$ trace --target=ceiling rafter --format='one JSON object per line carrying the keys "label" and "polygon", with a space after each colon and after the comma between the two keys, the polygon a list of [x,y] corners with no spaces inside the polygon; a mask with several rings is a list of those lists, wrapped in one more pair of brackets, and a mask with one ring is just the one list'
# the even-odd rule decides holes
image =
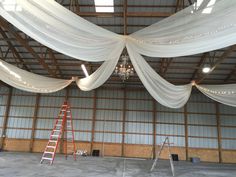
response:
{"label": "ceiling rafter", "polygon": [[208,51],[207,53],[204,53],[201,57],[199,63],[197,64],[196,68],[193,73],[191,78],[191,82],[192,81],[196,78],[198,74],[200,69],[202,69],[199,67],[201,67],[205,60],[209,55]]}
{"label": "ceiling rafter", "polygon": [[56,58],[54,54],[52,49],[49,49],[47,50],[50,58],[53,62],[53,63],[56,68],[55,75],[57,74],[58,71],[60,77],[62,77],[62,72],[59,66]]}
{"label": "ceiling rafter", "polygon": [[211,72],[204,74],[201,78],[196,81],[197,84],[198,82],[198,84],[202,82],[208,75],[216,69],[216,66],[217,68],[220,64],[221,63],[234,52],[235,49],[236,51],[236,45],[232,45],[234,46],[229,47],[219,58],[211,68]]}
{"label": "ceiling rafter", "polygon": [[42,67],[46,69],[51,76],[55,76],[55,75],[49,67],[41,57],[39,57],[39,56],[34,50],[28,43],[28,41],[23,38],[14,30],[12,26],[11,26],[4,20],[2,19],[4,18],[0,18],[0,25],[11,33],[17,40],[21,45],[25,47],[25,48],[34,58],[38,60],[38,61],[42,66]]}
{"label": "ceiling rafter", "polygon": [[23,60],[18,52],[11,42],[7,40],[8,38],[7,34],[5,33],[1,27],[0,28],[0,34],[2,35],[3,39],[6,39],[6,43],[7,43],[9,47],[8,49],[10,49],[12,51],[13,55],[13,57],[14,55],[19,62],[20,60],[21,65],[22,63],[23,68],[27,70],[27,71],[31,71],[30,70],[26,64],[25,64],[24,60]]}

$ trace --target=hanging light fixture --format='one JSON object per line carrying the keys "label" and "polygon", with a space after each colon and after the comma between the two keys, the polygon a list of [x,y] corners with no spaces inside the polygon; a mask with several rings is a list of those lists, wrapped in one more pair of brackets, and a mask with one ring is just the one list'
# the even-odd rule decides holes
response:
{"label": "hanging light fixture", "polygon": [[211,66],[208,64],[204,64],[203,69],[202,67],[202,72],[205,73],[209,73],[211,70]]}
{"label": "hanging light fixture", "polygon": [[121,62],[115,69],[114,74],[119,76],[123,82],[129,78],[129,77],[134,75],[134,70],[132,66],[128,63],[129,57],[127,54],[123,54],[122,56],[121,54]]}

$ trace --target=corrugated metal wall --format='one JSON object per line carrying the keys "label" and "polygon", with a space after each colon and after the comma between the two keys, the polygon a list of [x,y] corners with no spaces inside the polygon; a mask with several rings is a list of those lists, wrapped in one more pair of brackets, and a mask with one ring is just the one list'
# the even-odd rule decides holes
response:
{"label": "corrugated metal wall", "polygon": [[[206,148],[218,148],[217,117],[216,103],[199,93],[193,93],[185,108],[176,109],[172,109],[162,106],[153,100],[151,96],[146,91],[138,89],[104,89],[100,88],[95,91],[83,92],[75,88],[71,88],[67,94],[66,90],[51,94],[41,94],[40,99],[36,125],[35,139],[48,139],[53,126],[54,121],[58,114],[62,103],[67,95],[71,104],[73,119],[74,117],[75,140],[91,142],[93,135],[92,136],[93,119],[94,121],[94,141],[97,142],[124,143],[131,144],[143,144],[152,145],[154,132],[153,128],[156,127],[156,144],[160,144],[166,136],[170,136],[170,141],[176,146],[185,146],[185,128],[187,124],[188,140],[189,147]],[[10,111],[7,128],[6,138],[19,138],[28,139],[31,137],[32,123],[36,100],[36,94],[29,93],[13,89]],[[219,115],[221,124],[220,128],[222,137],[222,149],[236,149],[236,110],[232,107],[219,104]],[[3,118],[4,114],[8,91],[5,87],[1,87],[0,102],[0,127],[2,127]],[[122,132],[124,129],[124,139],[122,139]],[[155,126],[152,125],[155,120]]]}
{"label": "corrugated metal wall", "polygon": [[13,91],[11,101],[11,105],[9,115],[6,132],[6,137],[9,138],[29,139],[31,136],[32,118],[34,113],[35,97],[36,99],[35,94],[29,93],[24,92],[16,89],[13,89]]}
{"label": "corrugated metal wall", "polygon": [[2,129],[4,116],[6,108],[7,101],[8,89],[5,87],[0,87],[0,135],[2,135]]}

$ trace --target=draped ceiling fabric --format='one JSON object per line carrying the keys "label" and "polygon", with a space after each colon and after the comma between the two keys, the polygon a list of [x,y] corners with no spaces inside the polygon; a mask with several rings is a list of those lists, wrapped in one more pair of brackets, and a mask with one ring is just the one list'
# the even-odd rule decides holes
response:
{"label": "draped ceiling fabric", "polygon": [[[180,86],[176,86],[167,82],[156,73],[148,64],[145,60],[142,55],[153,57],[175,57],[196,54],[218,49],[236,44],[236,25],[234,21],[236,17],[236,1],[228,0],[212,0],[198,1],[191,6],[159,22],[132,34],[128,36],[122,36],[109,31],[97,26],[74,14],[53,0],[46,0],[42,1],[34,0],[17,0],[18,10],[8,11],[4,8],[8,0],[2,0],[0,3],[0,15],[8,21],[28,35],[46,46],[64,54],[78,59],[92,62],[105,61],[93,74],[88,77],[76,80],[78,87],[82,90],[88,91],[98,87],[104,83],[111,75],[118,61],[124,47],[126,46],[132,63],[143,84],[150,93],[157,101],[166,106],[173,108],[178,108],[183,106],[187,101],[190,95],[192,86],[191,84]],[[58,83],[58,89],[64,88],[65,85],[72,81],[61,80],[50,78],[46,78],[29,73],[25,74],[20,70],[2,62],[4,66],[12,69],[7,74],[17,72],[28,84],[21,84],[22,81],[16,78],[13,81],[0,78],[5,82],[15,87],[29,91],[38,91],[33,88],[35,83],[31,83],[32,81],[31,76],[42,81],[37,87],[43,86],[42,90],[47,91],[55,91],[55,83]],[[214,96],[199,86],[197,88],[208,96],[224,103],[223,97],[227,99],[224,95],[218,96]],[[236,100],[233,99],[226,104],[236,106]],[[210,86],[213,90],[219,86]],[[48,84],[43,85],[44,81]]]}
{"label": "draped ceiling fabric", "polygon": [[70,85],[73,80],[67,80],[50,78],[31,73],[23,70],[12,65],[7,63],[0,59],[0,79],[4,82],[12,86],[25,91],[40,93],[49,93],[58,91]]}

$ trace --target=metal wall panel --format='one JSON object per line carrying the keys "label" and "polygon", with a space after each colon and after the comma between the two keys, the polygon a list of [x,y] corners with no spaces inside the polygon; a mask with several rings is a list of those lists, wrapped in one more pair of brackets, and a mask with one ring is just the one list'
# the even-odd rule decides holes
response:
{"label": "metal wall panel", "polygon": [[93,98],[69,98],[70,105],[73,107],[88,108],[93,108]]}
{"label": "metal wall panel", "polygon": [[26,139],[30,139],[31,134],[31,130],[14,129],[9,129],[9,127],[6,131],[6,136],[7,138],[11,138]]}
{"label": "metal wall panel", "polygon": [[111,98],[124,98],[124,91],[118,90],[112,90],[108,89],[110,90],[106,89],[102,90],[103,89],[98,89],[97,91],[97,95],[98,99],[100,97],[105,97],[110,99]]}
{"label": "metal wall panel", "polygon": [[112,133],[96,133],[94,139],[95,142],[104,142],[117,143],[121,143],[122,139],[122,134]]}
{"label": "metal wall panel", "polygon": [[96,113],[96,119],[99,120],[108,120],[117,121],[121,121],[122,119],[123,114],[122,111],[118,111],[114,110],[116,111],[110,110],[105,110],[107,111],[101,110],[97,110]]}
{"label": "metal wall panel", "polygon": [[7,97],[9,96],[7,96],[9,89],[6,87],[0,87],[0,136],[2,133],[2,128],[1,128],[3,125],[3,119],[5,114],[6,106],[5,106],[7,103]]}
{"label": "metal wall panel", "polygon": [[153,102],[148,100],[127,100],[127,105],[126,109],[131,110],[152,110]]}
{"label": "metal wall panel", "polygon": [[92,129],[92,121],[82,120],[75,120],[74,118],[73,122],[73,126],[74,130],[86,131],[84,130],[89,131]]}
{"label": "metal wall panel", "polygon": [[201,114],[202,115],[196,114],[188,114],[188,123],[191,124],[195,124],[210,125],[216,125],[216,117],[215,115],[211,115]]}
{"label": "metal wall panel", "polygon": [[163,106],[157,102],[156,106],[156,110],[159,111],[170,112],[174,113],[172,112],[184,112],[184,108],[182,108],[174,109]]}
{"label": "metal wall panel", "polygon": [[36,130],[35,133],[35,139],[49,139],[51,131],[52,130]]}
{"label": "metal wall panel", "polygon": [[182,113],[172,113],[164,112],[166,113],[162,112],[157,112],[156,117],[157,122],[168,123],[184,123],[184,114]]}
{"label": "metal wall panel", "polygon": [[92,120],[93,112],[93,110],[91,109],[85,109],[73,108],[72,106],[71,110],[72,114],[72,118],[75,119],[85,119]]}
{"label": "metal wall panel", "polygon": [[[170,139],[171,146],[183,146],[181,147],[185,146],[185,138],[183,137],[177,137],[169,136],[169,141]],[[156,145],[161,145],[165,139],[167,137],[165,136],[156,136]]]}
{"label": "metal wall panel", "polygon": [[236,117],[235,119],[236,115],[229,115],[231,116],[224,115],[220,115],[220,119],[221,125],[226,126],[236,126]]}
{"label": "metal wall panel", "polygon": [[209,137],[217,137],[217,129],[216,127],[202,126],[188,126],[188,130],[189,136],[194,136]]}
{"label": "metal wall panel", "polygon": [[230,149],[235,150],[236,148],[236,140],[222,140],[222,148],[225,149]]}
{"label": "metal wall panel", "polygon": [[188,138],[189,143],[189,147],[204,148],[216,148],[218,147],[218,143],[217,139],[201,138]]}
{"label": "metal wall panel", "polygon": [[184,125],[179,125],[163,124],[157,124],[156,127],[156,132],[157,134],[161,134],[166,135],[164,134],[175,135],[184,135]]}
{"label": "metal wall panel", "polygon": [[144,135],[130,134],[126,134],[125,139],[125,143],[132,144],[150,144],[150,146],[153,142],[153,136],[151,135]]}
{"label": "metal wall panel", "polygon": [[[11,138],[18,138],[29,139],[31,134],[31,130],[27,130],[21,128],[33,128],[32,127],[32,118],[34,113],[35,95],[35,94],[30,93],[22,91],[15,89],[13,89],[13,94],[11,100],[11,105],[8,120],[6,135],[6,137]],[[20,128],[22,129],[18,129],[18,128]]]}
{"label": "metal wall panel", "polygon": [[152,122],[153,120],[153,113],[151,112],[133,111],[126,111],[126,116],[128,121],[137,121],[148,122]]}
{"label": "metal wall panel", "polygon": [[91,133],[89,132],[75,132],[75,138],[74,136],[75,140],[82,141],[91,141]]}
{"label": "metal wall panel", "polygon": [[187,103],[187,108],[188,112],[204,113],[211,113],[215,114],[216,110],[215,112],[215,104],[205,103],[196,103],[191,102]]}
{"label": "metal wall panel", "polygon": [[236,116],[236,109],[233,107],[221,104],[219,104],[220,113],[223,114],[235,114]]}
{"label": "metal wall panel", "polygon": [[97,99],[96,105],[97,103],[97,108],[104,109],[122,109],[123,107],[123,100],[109,99]]}

